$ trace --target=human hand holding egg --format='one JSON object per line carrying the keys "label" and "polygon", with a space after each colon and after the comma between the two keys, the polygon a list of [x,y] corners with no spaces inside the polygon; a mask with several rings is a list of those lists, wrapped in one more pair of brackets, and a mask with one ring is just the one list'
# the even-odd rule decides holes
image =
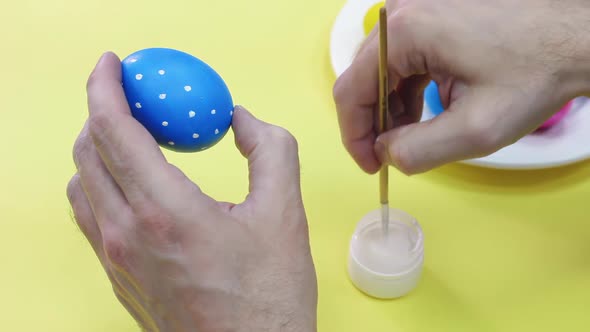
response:
{"label": "human hand holding egg", "polygon": [[[408,174],[420,173],[451,162],[487,156],[509,145],[553,120],[552,116],[575,97],[587,93],[590,89],[587,78],[590,72],[588,57],[590,42],[577,27],[584,25],[590,9],[582,2],[574,0],[567,1],[568,15],[556,15],[548,1],[523,1],[515,3],[507,0],[492,3],[480,1],[463,2],[451,1],[444,4],[430,0],[387,1],[389,32],[390,102],[394,128],[380,137],[376,136],[374,128],[378,89],[378,47],[376,30],[372,32],[358,52],[352,64],[339,78],[334,87],[334,93],[344,145],[361,168],[370,173],[376,173],[383,162],[393,165]],[[425,88],[432,79],[439,83],[442,106],[446,111],[430,121],[420,122]],[[538,26],[550,26],[553,33],[547,34]],[[563,40],[579,43],[575,45],[563,44]],[[559,25],[571,29],[553,29]]]}
{"label": "human hand holding egg", "polygon": [[[77,171],[68,186],[68,194],[76,221],[93,248],[111,282],[117,298],[145,331],[263,331],[315,331],[317,298],[316,276],[310,252],[306,216],[301,197],[297,143],[286,130],[260,121],[243,108],[230,105],[229,94],[218,76],[202,63],[187,55],[167,50],[174,58],[152,57],[150,51],[133,55],[124,66],[115,55],[108,53],[101,58],[88,82],[89,118],[75,145],[74,155]],[[230,116],[238,150],[249,160],[250,192],[243,204],[219,203],[204,193],[178,169],[167,162],[158,144],[167,148],[195,151],[210,147],[228,130]],[[191,136],[198,129],[203,140]],[[142,106],[131,112],[137,102]],[[208,91],[211,82],[216,91]],[[221,113],[212,115],[213,107]],[[168,120],[169,126],[160,125]]]}

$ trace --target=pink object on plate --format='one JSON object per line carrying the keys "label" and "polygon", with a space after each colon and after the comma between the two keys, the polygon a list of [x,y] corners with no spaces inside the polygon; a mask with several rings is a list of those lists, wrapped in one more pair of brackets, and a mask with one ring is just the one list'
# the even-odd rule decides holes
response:
{"label": "pink object on plate", "polygon": [[568,114],[572,107],[574,101],[570,101],[558,112],[555,114],[548,120],[542,125],[537,129],[540,130],[544,130],[549,128],[557,124],[558,123]]}

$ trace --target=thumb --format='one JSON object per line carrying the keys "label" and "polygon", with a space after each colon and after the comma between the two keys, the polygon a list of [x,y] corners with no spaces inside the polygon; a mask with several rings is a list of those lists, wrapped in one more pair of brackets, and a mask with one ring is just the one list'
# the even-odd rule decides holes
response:
{"label": "thumb", "polygon": [[241,106],[236,106],[232,123],[236,144],[242,155],[248,159],[249,169],[249,195],[248,200],[254,200],[262,202],[270,202],[279,203],[276,198],[285,197],[298,197],[300,193],[300,173],[297,141],[288,131],[280,127],[269,124],[259,120]]}
{"label": "thumb", "polygon": [[391,165],[397,168],[405,174],[413,174],[425,172],[448,163],[485,156],[491,154],[515,141],[529,131],[532,119],[527,119],[522,112],[509,112],[515,105],[507,98],[498,93],[471,91],[453,102],[447,110],[431,120],[400,127],[385,133],[376,139],[375,150],[378,157],[383,163]]}

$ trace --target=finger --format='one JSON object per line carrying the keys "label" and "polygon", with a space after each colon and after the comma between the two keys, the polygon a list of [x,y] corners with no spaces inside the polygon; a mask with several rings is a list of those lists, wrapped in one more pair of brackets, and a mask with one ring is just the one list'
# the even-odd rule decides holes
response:
{"label": "finger", "polygon": [[[90,203],[87,198],[81,182],[80,175],[76,174],[70,181],[67,188],[67,195],[74,212],[74,219],[89,242],[113,286],[119,299],[136,319],[140,318],[144,323],[146,314],[138,304],[131,296],[128,291],[124,290],[110,271],[109,265],[103,247],[103,241],[100,229],[94,217]],[[140,317],[140,312],[144,313]]]}
{"label": "finger", "polygon": [[98,258],[103,262],[104,257],[104,253],[102,245],[102,237],[101,232],[96,221],[90,204],[83,189],[81,182],[80,175],[76,174],[69,182],[67,188],[67,196],[73,211],[75,221],[84,235],[86,237]]}
{"label": "finger", "polygon": [[[374,129],[375,118],[374,114],[379,97],[379,40],[376,29],[363,46],[348,69],[339,77],[335,84],[333,93],[337,111],[342,140],[345,147],[355,161],[366,173],[376,173],[382,166],[374,153],[373,148],[376,136]],[[400,78],[389,64],[389,81],[390,93],[397,85]]]}
{"label": "finger", "polygon": [[127,219],[123,217],[129,213],[129,206],[122,192],[104,164],[98,153],[93,141],[89,134],[88,127],[88,122],[86,122],[74,146],[74,161],[78,170],[79,175],[78,179],[87,196],[87,199],[94,213],[94,216],[99,224],[123,222]]}
{"label": "finger", "polygon": [[151,194],[163,188],[172,177],[168,164],[157,143],[148,131],[137,121],[132,116],[121,83],[121,62],[113,53],[107,53],[101,59],[89,79],[87,89],[90,118],[89,129],[98,151],[106,166],[122,190],[132,207],[140,203],[145,203]]}
{"label": "finger", "polygon": [[299,198],[300,194],[300,179],[298,149],[296,140],[289,132],[282,128],[268,124],[257,119],[245,109],[238,106],[234,115],[233,122],[236,144],[242,155],[248,159],[250,187],[248,201],[257,201],[267,205],[271,202],[278,202],[277,197]]}
{"label": "finger", "polygon": [[[355,162],[367,173],[374,173],[379,170],[380,164],[373,152],[372,148],[375,138],[374,125],[374,112],[378,97],[378,66],[375,50],[376,38],[366,40],[368,41],[359,52],[351,65],[337,80],[334,86],[333,95],[336,107],[341,134],[342,143]],[[374,59],[365,54],[371,54],[375,55]]]}
{"label": "finger", "polygon": [[96,255],[112,283],[117,286],[117,283],[110,270],[104,247],[103,237],[99,225],[96,221],[89,201],[83,188],[80,176],[79,174],[75,174],[68,184],[67,191],[67,195],[73,210],[76,223],[79,225],[80,229],[91,245]]}
{"label": "finger", "polygon": [[[507,120],[511,116],[503,116],[508,108],[490,94],[473,94],[456,100],[447,111],[430,121],[417,123],[401,127],[388,132],[378,138],[375,147],[376,152],[382,161],[396,167],[406,174],[414,174],[424,172],[451,162],[484,156],[490,154],[509,143],[515,137],[511,132],[514,125]],[[490,105],[494,106],[494,110],[489,110]]]}
{"label": "finger", "polygon": [[364,41],[362,42],[355,55],[355,56],[359,54],[360,53],[364,52],[365,48],[373,42],[378,36],[378,29],[379,25],[377,23],[375,26],[366,37]]}
{"label": "finger", "polygon": [[99,261],[106,273],[114,288],[121,290],[119,295],[123,294],[127,300],[126,302],[130,303],[134,302],[127,291],[123,290],[120,285],[111,272],[105,252],[103,248],[103,238],[98,224],[96,221],[89,201],[86,197],[79,174],[77,174],[69,181],[67,189],[67,195],[74,212],[74,218],[80,229],[89,242]]}
{"label": "finger", "polygon": [[152,328],[154,323],[149,321],[149,316],[142,306],[133,297],[130,292],[122,288],[122,283],[114,277],[108,262],[103,246],[103,238],[98,224],[95,218],[89,201],[82,186],[80,175],[76,173],[69,183],[67,189],[67,195],[74,212],[74,217],[76,222],[85,236],[88,240],[113,286],[117,297],[130,313],[137,321],[145,324],[149,323]]}

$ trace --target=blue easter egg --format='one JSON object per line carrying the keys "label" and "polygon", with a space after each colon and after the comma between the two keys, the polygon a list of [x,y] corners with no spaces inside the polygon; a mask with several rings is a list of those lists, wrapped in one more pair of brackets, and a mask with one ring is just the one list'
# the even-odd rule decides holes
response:
{"label": "blue easter egg", "polygon": [[233,101],[229,90],[222,78],[208,64],[193,56],[177,50],[162,48],[150,48],[133,53],[122,61],[123,86],[132,114],[152,135],[160,146],[176,152],[193,152],[207,149],[218,143],[227,133],[231,125],[234,107]]}
{"label": "blue easter egg", "polygon": [[427,105],[431,112],[436,116],[440,115],[444,110],[440,97],[437,84],[432,80],[425,90],[424,98]]}

